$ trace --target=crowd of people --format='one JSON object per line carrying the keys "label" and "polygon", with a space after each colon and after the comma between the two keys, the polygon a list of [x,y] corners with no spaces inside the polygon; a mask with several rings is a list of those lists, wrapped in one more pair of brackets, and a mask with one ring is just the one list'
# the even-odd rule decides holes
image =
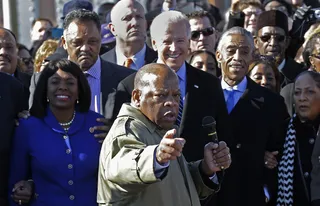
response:
{"label": "crowd of people", "polygon": [[84,0],[71,0],[63,6],[63,28],[56,28],[49,19],[39,18],[32,22],[31,49],[19,43],[14,33],[5,27],[0,29],[0,206],[19,205],[42,206],[74,205],[79,206],[135,205],[176,206],[286,206],[320,206],[320,17],[320,2],[301,0],[234,0],[224,16],[218,9],[205,0],[195,2],[191,8],[176,0],[165,0],[153,9],[149,9],[153,1],[123,0],[113,3],[105,3],[95,13],[91,2]]}

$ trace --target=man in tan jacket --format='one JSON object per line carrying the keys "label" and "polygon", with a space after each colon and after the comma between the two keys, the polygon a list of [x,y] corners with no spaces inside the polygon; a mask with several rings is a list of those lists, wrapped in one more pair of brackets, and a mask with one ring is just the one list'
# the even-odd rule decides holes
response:
{"label": "man in tan jacket", "polygon": [[204,148],[204,159],[191,163],[187,163],[182,155],[183,146],[186,142],[184,138],[175,137],[176,129],[172,129],[178,115],[180,94],[179,83],[177,76],[173,70],[162,64],[150,64],[141,68],[136,74],[131,104],[123,104],[119,114],[103,144],[100,157],[98,180],[98,202],[100,206],[112,205],[163,206],[200,206],[200,198],[204,198],[219,190],[219,179],[215,173],[230,166],[231,160],[229,149],[224,141],[218,144],[208,143]]}

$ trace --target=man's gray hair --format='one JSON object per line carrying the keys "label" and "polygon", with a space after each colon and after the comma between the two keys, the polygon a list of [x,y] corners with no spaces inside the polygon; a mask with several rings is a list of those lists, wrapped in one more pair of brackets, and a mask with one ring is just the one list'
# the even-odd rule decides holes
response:
{"label": "man's gray hair", "polygon": [[232,35],[237,34],[242,35],[246,37],[250,45],[252,51],[253,51],[255,47],[254,46],[254,40],[252,34],[245,29],[241,27],[233,27],[223,33],[221,37],[217,47],[217,51],[222,51],[222,49],[226,42],[226,37]]}
{"label": "man's gray hair", "polygon": [[150,27],[150,31],[151,37],[152,39],[156,39],[159,34],[162,34],[163,30],[168,28],[169,23],[170,24],[177,23],[184,23],[186,26],[186,33],[189,40],[191,36],[191,34],[189,21],[187,17],[187,16],[182,13],[178,11],[165,11],[167,12],[163,12],[156,17],[155,18],[152,23]]}

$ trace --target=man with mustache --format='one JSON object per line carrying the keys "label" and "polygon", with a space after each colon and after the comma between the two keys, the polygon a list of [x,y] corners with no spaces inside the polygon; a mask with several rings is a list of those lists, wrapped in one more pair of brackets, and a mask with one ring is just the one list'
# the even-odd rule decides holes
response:
{"label": "man with mustache", "polygon": [[131,103],[123,104],[119,114],[103,144],[100,156],[98,183],[98,202],[100,206],[113,205],[161,206],[165,205],[186,206],[200,206],[199,198],[204,198],[216,191],[219,187],[215,173],[229,167],[231,162],[229,150],[224,142],[206,144],[201,151],[203,159],[188,164],[182,155],[186,140],[176,135],[177,131],[173,127],[179,112],[180,91],[178,78],[174,71],[164,64],[147,64],[139,70],[135,77]]}
{"label": "man with mustache", "polygon": [[[65,50],[67,51],[69,59],[79,64],[81,69],[85,73],[91,89],[91,104],[90,109],[99,113],[104,114],[106,102],[110,93],[114,91],[120,81],[128,75],[133,73],[133,71],[109,62],[103,60],[99,57],[99,53],[101,45],[101,38],[100,31],[101,27],[99,17],[95,12],[84,10],[76,10],[71,12],[65,17],[63,26],[64,30],[62,38],[62,43]],[[95,129],[108,130],[105,128],[95,127]],[[99,121],[103,121],[107,124],[106,119],[99,119]],[[105,133],[100,135],[100,137],[104,138]]]}
{"label": "man with mustache", "polygon": [[1,45],[2,48],[0,52],[0,72],[3,72],[8,74],[16,78],[24,87],[24,94],[23,103],[24,105],[28,105],[29,94],[29,88],[30,84],[31,76],[25,73],[19,71],[17,67],[17,61],[18,57],[17,52],[17,46],[16,38],[13,32],[9,30],[4,28],[0,28],[0,42],[2,46]]}
{"label": "man with mustache", "polygon": [[[219,79],[212,75],[195,68],[185,62],[188,54],[190,35],[190,26],[188,18],[180,12],[176,11],[163,12],[154,19],[150,29],[153,48],[157,51],[159,57],[157,62],[167,65],[176,72],[179,78],[179,83],[181,94],[179,115],[175,124],[181,128],[179,130],[182,137],[186,139],[188,143],[184,146],[184,155],[187,161],[194,161],[203,158],[202,147],[212,139],[208,137],[208,131],[202,127],[202,121],[204,117],[211,116],[217,121],[217,134],[221,140],[226,141],[230,138],[230,129],[226,126],[228,123],[228,117]],[[113,120],[117,117],[122,104],[126,102],[130,102],[134,84],[134,73],[119,83],[116,93],[111,94],[107,103],[107,118]]]}
{"label": "man with mustache", "polygon": [[276,62],[278,66],[278,69],[281,75],[280,81],[282,89],[286,85],[293,82],[297,75],[303,71],[304,71],[303,66],[294,61],[291,57],[285,57],[286,51],[290,43],[290,37],[288,34],[288,19],[286,15],[282,12],[277,10],[264,11],[258,18],[257,25],[257,30],[256,37],[254,41],[256,49],[258,50],[261,55],[265,55],[274,57]]}
{"label": "man with mustache", "polygon": [[217,48],[216,57],[221,66],[222,74],[221,84],[229,115],[228,127],[232,132],[233,139],[227,143],[230,147],[233,161],[232,167],[225,172],[225,177],[218,196],[218,205],[247,206],[261,206],[266,205],[263,186],[266,182],[272,185],[276,179],[276,172],[269,174],[269,170],[265,177],[264,172],[265,167],[272,163],[276,163],[276,156],[281,148],[285,137],[285,120],[288,116],[283,98],[279,95],[260,86],[245,76],[254,54],[254,44],[252,35],[246,30],[240,27],[233,27],[225,32],[222,36]]}
{"label": "man with mustache", "polygon": [[151,49],[147,46],[145,42],[146,38],[146,32],[147,22],[146,22],[144,9],[138,1],[134,0],[122,0],[117,3],[113,8],[111,12],[111,21],[108,26],[110,30],[116,38],[116,46],[105,54],[101,56],[104,60],[136,70],[140,69],[144,65],[153,62],[157,58],[157,54]]}

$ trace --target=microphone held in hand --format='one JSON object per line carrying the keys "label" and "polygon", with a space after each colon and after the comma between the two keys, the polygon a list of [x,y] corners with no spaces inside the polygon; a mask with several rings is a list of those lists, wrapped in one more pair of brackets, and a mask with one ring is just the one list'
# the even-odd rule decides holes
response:
{"label": "microphone held in hand", "polygon": [[218,144],[219,142],[218,137],[216,131],[216,123],[215,119],[211,116],[207,116],[202,119],[202,126],[206,131],[207,135],[213,143],[214,143]]}

